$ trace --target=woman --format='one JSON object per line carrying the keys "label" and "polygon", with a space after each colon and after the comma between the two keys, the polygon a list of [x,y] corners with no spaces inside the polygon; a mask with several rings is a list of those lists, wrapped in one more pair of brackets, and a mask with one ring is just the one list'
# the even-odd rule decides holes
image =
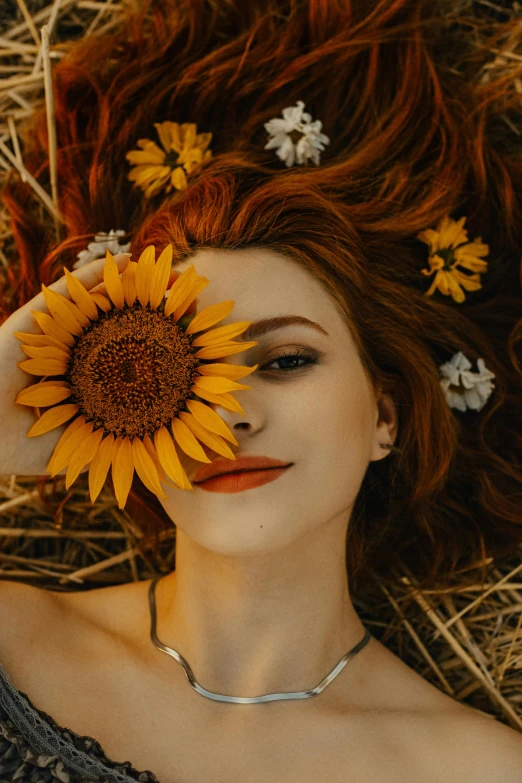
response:
{"label": "woman", "polygon": [[[0,639],[0,780],[130,780],[190,783],[203,780],[358,781],[521,781],[521,734],[444,695],[367,633],[353,606],[353,591],[371,588],[372,575],[405,564],[423,586],[444,584],[453,569],[514,548],[521,541],[520,510],[513,500],[522,478],[515,459],[521,401],[515,390],[521,373],[513,349],[521,325],[518,280],[521,156],[506,158],[488,142],[476,142],[485,110],[468,84],[435,67],[431,48],[441,34],[434,3],[382,2],[373,9],[330,4],[254,2],[247,6],[148,2],[130,14],[119,32],[76,44],[55,70],[61,202],[68,237],[48,250],[38,275],[52,281],[48,288],[67,297],[69,280],[59,274],[68,252],[80,250],[86,234],[126,223],[135,258],[152,244],[158,253],[171,244],[174,256],[167,291],[191,265],[211,283],[197,297],[198,311],[231,300],[235,310],[222,321],[250,323],[242,338],[258,343],[222,361],[252,369],[239,405],[209,404],[229,429],[233,458],[262,457],[279,462],[249,476],[205,480],[205,467],[233,467],[232,461],[205,444],[199,460],[180,448],[179,458],[190,487],[163,483],[158,497],[136,481],[129,495],[176,525],[176,568],[156,579],[80,592],[63,593],[1,582],[0,624],[9,631]],[[23,358],[15,333],[37,333],[31,313],[47,307],[28,271],[42,255],[34,240],[42,228],[21,218],[24,187],[13,180],[3,194],[16,222],[24,275],[18,290],[21,307],[0,327],[1,365],[11,368],[1,399],[4,443],[0,473],[44,474],[64,425],[30,440],[25,435],[35,416],[13,402],[28,378],[15,364]],[[161,394],[163,376],[146,365],[153,341],[122,343],[107,343],[105,388],[113,390],[112,434],[122,437],[133,404],[149,411],[170,404],[173,385]],[[459,411],[437,371],[459,352],[483,361],[496,380],[493,399]],[[322,149],[298,144],[308,132],[317,140],[322,129],[290,130],[266,150],[265,125],[293,101],[303,121],[303,94],[328,135]],[[75,267],[72,273],[91,294],[112,294],[103,259]],[[191,164],[191,148],[165,150],[179,129],[168,123],[196,119],[205,136]],[[475,274],[457,273],[454,254],[464,234],[463,216],[476,252]],[[486,280],[479,228],[489,245],[506,250],[508,262],[493,265]],[[419,274],[436,227],[454,240],[430,255],[429,281]],[[27,162],[36,171],[45,157],[37,132]],[[111,474],[121,508],[127,499],[118,470]],[[117,253],[113,258],[122,280],[131,261]],[[164,150],[150,146],[153,120]],[[273,318],[299,320],[269,331]]]}

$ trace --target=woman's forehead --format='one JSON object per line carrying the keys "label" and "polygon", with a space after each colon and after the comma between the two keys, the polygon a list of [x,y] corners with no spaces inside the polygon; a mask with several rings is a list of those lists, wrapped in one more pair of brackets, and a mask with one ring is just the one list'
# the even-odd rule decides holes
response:
{"label": "woman's forehead", "polygon": [[[221,250],[204,248],[187,258],[173,262],[173,269],[178,272],[184,272],[192,262],[198,275],[206,276],[210,282],[197,297],[202,308],[219,301],[233,300],[237,303],[234,312],[242,310],[241,316],[235,315],[234,319],[248,320],[277,315],[295,314],[317,321],[328,319],[335,308],[327,293],[316,279],[299,263],[275,251],[263,248],[249,248],[238,250]],[[328,331],[328,325],[323,325]]]}

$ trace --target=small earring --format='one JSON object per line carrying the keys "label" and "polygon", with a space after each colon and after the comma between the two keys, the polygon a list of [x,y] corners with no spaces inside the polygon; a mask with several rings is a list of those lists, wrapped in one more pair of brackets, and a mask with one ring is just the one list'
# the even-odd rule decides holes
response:
{"label": "small earring", "polygon": [[401,449],[398,448],[391,444],[381,443],[382,444],[378,444],[383,448],[386,448],[394,452],[401,453]]}

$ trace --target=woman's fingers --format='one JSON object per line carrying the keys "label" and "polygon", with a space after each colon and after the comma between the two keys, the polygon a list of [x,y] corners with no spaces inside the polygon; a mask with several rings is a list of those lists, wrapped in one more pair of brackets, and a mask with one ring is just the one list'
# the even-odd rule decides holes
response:
{"label": "woman's fingers", "polygon": [[[102,282],[89,291],[92,293],[101,293],[107,295],[106,283]],[[166,291],[170,290],[171,287],[179,275],[180,274],[172,271],[169,278],[167,286]]]}
{"label": "woman's fingers", "polygon": [[[95,290],[94,286],[103,283],[104,276],[103,271],[105,263],[105,258],[101,258],[72,271],[71,274],[81,282],[88,291]],[[70,298],[66,282],[66,276],[46,287],[69,298]],[[130,259],[127,255],[117,254],[114,259],[121,274],[128,265]]]}

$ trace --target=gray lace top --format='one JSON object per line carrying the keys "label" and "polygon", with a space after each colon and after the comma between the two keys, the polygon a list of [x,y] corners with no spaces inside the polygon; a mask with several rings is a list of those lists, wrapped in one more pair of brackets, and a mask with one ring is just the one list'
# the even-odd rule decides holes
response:
{"label": "gray lace top", "polygon": [[99,742],[92,737],[79,735],[70,729],[59,726],[52,717],[34,706],[27,695],[13,686],[7,673],[0,664],[0,783],[83,783],[90,780],[99,783],[159,783],[158,778],[149,770],[141,772],[135,769],[129,761],[116,762],[108,758]]}

